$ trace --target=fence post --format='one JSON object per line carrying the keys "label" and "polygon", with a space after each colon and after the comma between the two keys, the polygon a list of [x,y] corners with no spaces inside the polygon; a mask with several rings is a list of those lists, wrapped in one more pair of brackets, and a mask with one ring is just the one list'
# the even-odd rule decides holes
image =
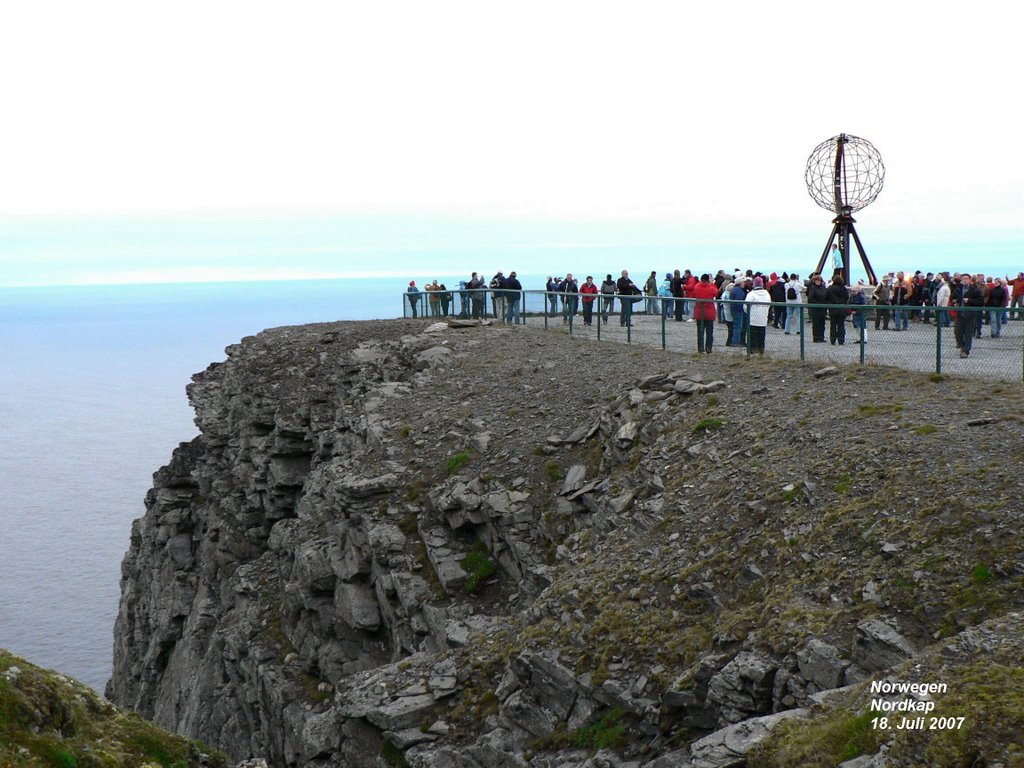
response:
{"label": "fence post", "polygon": [[944,308],[936,307],[936,374],[941,374],[941,333],[943,322],[942,313]]}
{"label": "fence post", "polygon": [[805,361],[805,317],[804,305],[802,302],[796,306],[798,306],[799,316],[800,351],[800,360]]}
{"label": "fence post", "polygon": [[666,316],[663,305],[661,308],[661,335],[662,349],[664,350],[667,348],[666,343]]}
{"label": "fence post", "polygon": [[403,292],[402,299],[402,319],[406,319],[407,315],[406,311],[407,299],[407,294]]}
{"label": "fence post", "polygon": [[[859,319],[860,353],[860,364],[863,368],[865,364],[866,340],[866,317],[867,311],[865,308],[863,316],[855,315]],[[855,312],[859,312],[861,310],[854,310]]]}

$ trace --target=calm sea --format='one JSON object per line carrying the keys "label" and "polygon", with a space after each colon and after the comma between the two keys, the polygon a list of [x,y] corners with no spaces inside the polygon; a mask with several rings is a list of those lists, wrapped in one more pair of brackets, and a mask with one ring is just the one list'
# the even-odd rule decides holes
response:
{"label": "calm sea", "polygon": [[113,624],[118,605],[120,562],[128,546],[132,520],[142,515],[152,473],[169,459],[173,447],[197,434],[184,390],[192,374],[224,358],[224,347],[270,326],[342,319],[387,318],[401,316],[401,281],[367,279],[283,282],[99,287],[0,289],[0,612],[0,646],[39,664],[61,670],[102,691],[110,672]]}

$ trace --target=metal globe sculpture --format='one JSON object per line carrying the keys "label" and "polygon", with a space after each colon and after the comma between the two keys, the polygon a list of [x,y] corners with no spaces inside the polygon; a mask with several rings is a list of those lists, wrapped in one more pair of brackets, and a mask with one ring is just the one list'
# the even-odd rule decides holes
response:
{"label": "metal globe sculpture", "polygon": [[831,248],[836,247],[839,255],[834,255],[834,274],[842,274],[845,284],[850,282],[849,242],[852,235],[871,284],[876,284],[877,280],[854,226],[853,213],[862,209],[874,201],[883,187],[885,168],[878,150],[867,140],[847,134],[841,134],[818,144],[808,159],[805,172],[805,180],[809,194],[819,206],[835,214],[832,233],[826,245],[815,271],[822,272]]}

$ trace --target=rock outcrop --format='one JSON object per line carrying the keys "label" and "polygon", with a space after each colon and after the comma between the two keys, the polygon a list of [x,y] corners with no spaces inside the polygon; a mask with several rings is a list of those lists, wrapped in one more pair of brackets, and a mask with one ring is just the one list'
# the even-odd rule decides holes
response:
{"label": "rock outcrop", "polygon": [[[997,470],[971,478],[984,507],[933,489],[935,447],[945,449],[953,484],[995,445],[1019,444],[1018,420],[966,447],[917,430],[914,401],[930,402],[927,379],[875,369],[817,378],[811,368],[765,361],[696,361],[655,350],[588,344],[522,327],[429,328],[396,320],[273,329],[227,349],[228,359],[195,376],[188,390],[201,434],[156,474],[125,559],[109,697],[172,729],[215,745],[237,759],[264,758],[270,766],[412,766],[416,768],[690,766],[744,766],[750,754],[770,765],[773,745],[801,721],[816,722],[874,676],[895,674],[953,637],[1020,607],[1024,557],[1007,536],[1019,523],[1020,472]],[[961,384],[945,381],[945,424],[978,409],[955,403]],[[897,739],[878,760],[899,754]]]}

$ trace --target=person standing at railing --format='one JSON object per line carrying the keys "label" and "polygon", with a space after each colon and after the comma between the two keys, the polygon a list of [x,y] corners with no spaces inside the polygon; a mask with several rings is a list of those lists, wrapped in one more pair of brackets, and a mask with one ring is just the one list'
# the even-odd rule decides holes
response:
{"label": "person standing at railing", "polygon": [[428,299],[430,314],[433,317],[439,317],[439,294],[438,292],[440,289],[436,279],[433,282],[425,286],[425,291],[428,292]]}
{"label": "person standing at railing", "polygon": [[439,287],[439,298],[441,310],[441,316],[446,319],[449,316],[452,297],[451,291],[450,293],[443,282]]}
{"label": "person standing at railing", "polygon": [[662,317],[667,320],[674,312],[674,300],[672,297],[672,290],[671,285],[672,277],[671,273],[666,273],[665,277],[658,289],[658,293],[662,303]]}
{"label": "person standing at railing", "polygon": [[407,291],[407,297],[409,302],[412,319],[418,317],[417,309],[419,303],[420,293],[416,285],[415,281],[410,281]]}
{"label": "person standing at railing", "polygon": [[578,284],[570,272],[559,286],[559,291],[562,295],[563,307],[563,324],[567,324],[575,317],[578,306]]}
{"label": "person standing at railing", "polygon": [[681,274],[680,269],[675,269],[671,283],[671,291],[674,298],[674,319],[681,322],[683,319],[683,314],[685,307],[684,299],[685,291],[685,281]]}
{"label": "person standing at railing", "polygon": [[486,304],[486,295],[485,284],[482,278],[478,276],[478,272],[472,272],[471,279],[467,284],[467,288],[470,292],[471,296],[472,312],[472,318],[479,320],[485,318],[487,313]]}
{"label": "person standing at railing", "polygon": [[616,284],[611,274],[607,274],[605,279],[600,286],[601,300],[601,321],[607,325],[609,312],[614,311],[614,295],[616,291]]}
{"label": "person standing at railing", "polygon": [[891,291],[890,283],[888,277],[886,277],[876,285],[871,298],[873,303],[876,307],[874,324],[875,330],[888,330],[890,319]]}
{"label": "person standing at railing", "polygon": [[745,296],[745,307],[749,326],[750,344],[749,350],[751,354],[763,354],[765,349],[765,343],[771,297],[769,293],[765,288],[763,278],[759,276],[753,279],[753,289]]}
{"label": "person standing at railing", "polygon": [[1005,278],[1006,285],[1011,288],[1010,319],[1015,320],[1019,320],[1024,319],[1024,272],[1019,272],[1017,277],[1012,279],[1007,276]]}
{"label": "person standing at railing", "polygon": [[521,320],[520,317],[520,306],[522,295],[522,286],[515,271],[511,271],[509,276],[504,281],[502,286],[503,292],[507,306],[505,321],[510,324],[519,324]]}
{"label": "person standing at railing", "polygon": [[[983,273],[979,273],[974,276],[974,283],[981,290],[985,304],[987,305],[988,301],[989,287]],[[979,339],[982,338],[982,326],[988,320],[987,316],[988,312],[980,312],[976,314],[975,338]]]}
{"label": "person standing at railing", "polygon": [[732,319],[731,331],[727,346],[746,346],[746,315],[744,311],[744,302],[749,292],[745,285],[752,279],[745,276],[737,276],[727,294],[730,301],[728,312]]}
{"label": "person standing at railing", "polygon": [[470,309],[468,303],[470,301],[466,288],[467,284],[466,281],[459,281],[459,288],[458,292],[459,302],[459,318],[463,319],[467,319],[470,313]]}
{"label": "person standing at railing", "polygon": [[789,336],[795,329],[799,334],[800,326],[800,315],[806,290],[798,275],[794,272],[786,284],[785,291],[785,299],[787,306],[784,333]]}
{"label": "person standing at railing", "polygon": [[986,300],[986,305],[992,309],[989,313],[990,319],[990,334],[992,338],[999,338],[1001,335],[1001,331],[1003,316],[1007,300],[1007,291],[1000,278],[995,277]]}
{"label": "person standing at railing", "polygon": [[[864,283],[860,281],[850,288],[849,304],[865,307],[867,303],[867,298],[864,292]],[[867,337],[866,323],[867,313],[867,309],[854,309],[853,314],[852,323],[854,328],[863,331],[863,336],[866,341]]]}
{"label": "person standing at railing", "polygon": [[642,295],[640,290],[629,277],[627,270],[622,270],[621,276],[616,283],[617,293],[620,297],[620,304],[621,308],[620,317],[620,326],[627,327],[632,325],[631,319],[634,306],[638,296]]}
{"label": "person standing at railing", "polygon": [[658,284],[656,276],[656,271],[652,270],[645,283],[644,289],[644,293],[647,297],[646,302],[646,313],[649,315],[655,315],[659,313],[657,297],[658,293]]}
{"label": "person standing at railing", "polygon": [[558,298],[557,294],[559,285],[559,281],[552,277],[548,277],[545,287],[547,294],[546,299],[550,317],[555,317],[558,313]]}
{"label": "person standing at railing", "polygon": [[[951,323],[948,307],[950,302],[951,289],[945,275],[941,273],[937,276],[937,285],[935,293],[934,304],[936,308],[936,324],[942,323],[942,327],[949,327]],[[878,328],[876,319],[876,330]]]}
{"label": "person standing at railing", "polygon": [[491,280],[488,287],[491,289],[492,297],[492,308],[494,319],[505,318],[506,304],[504,294],[502,288],[505,278],[502,271],[498,270]]}
{"label": "person standing at railing", "polygon": [[714,326],[717,316],[716,300],[718,293],[717,287],[711,282],[710,275],[706,273],[701,275],[700,280],[694,288],[692,293],[695,303],[693,315],[696,321],[698,353],[704,353],[711,354],[713,346],[713,338]]}
{"label": "person standing at railing", "polygon": [[812,343],[824,343],[826,309],[823,305],[827,304],[828,300],[827,288],[820,273],[813,273],[807,289],[808,313],[812,329]]}
{"label": "person standing at railing", "polygon": [[598,287],[593,281],[593,277],[588,275],[583,285],[580,286],[579,292],[581,296],[583,318],[585,326],[591,326],[593,323],[593,309],[594,303],[599,292]]}
{"label": "person standing at railing", "polygon": [[906,331],[909,327],[908,308],[913,298],[913,285],[904,277],[904,273],[901,271],[897,273],[895,282],[892,288],[892,304],[894,308],[895,331]]}
{"label": "person standing at railing", "polygon": [[975,316],[981,312],[975,310],[966,312],[967,308],[984,307],[984,296],[979,286],[975,285],[970,274],[960,274],[959,285],[951,289],[950,305],[959,308],[954,323],[954,331],[961,358],[967,358],[970,354],[977,321]]}
{"label": "person standing at railing", "polygon": [[[829,337],[830,345],[845,345],[845,329],[847,309],[843,308],[830,307],[828,311],[830,324]],[[841,274],[837,274],[833,278],[830,285],[826,288],[827,303],[831,305],[848,305],[850,301],[849,291],[844,282]]]}
{"label": "person standing at railing", "polygon": [[770,277],[769,284],[765,286],[771,297],[773,305],[770,309],[770,321],[774,329],[784,328],[785,324],[787,311],[786,305],[786,287],[789,276],[784,273],[781,280],[774,271]]}

